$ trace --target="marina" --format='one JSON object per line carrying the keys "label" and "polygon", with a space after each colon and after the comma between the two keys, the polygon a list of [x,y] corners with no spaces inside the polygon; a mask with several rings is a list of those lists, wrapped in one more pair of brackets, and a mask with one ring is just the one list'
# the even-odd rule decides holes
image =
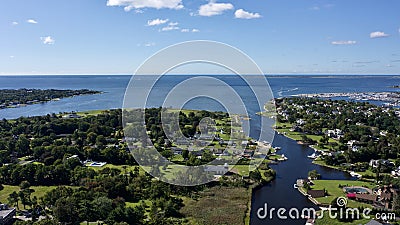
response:
{"label": "marina", "polygon": [[302,94],[296,95],[294,96],[305,97],[330,98],[334,99],[337,98],[348,98],[349,100],[362,101],[374,101],[383,102],[383,104],[382,105],[390,107],[396,107],[400,106],[400,93],[398,92],[362,92],[358,93],[348,92],[339,93],[326,93],[306,94]]}

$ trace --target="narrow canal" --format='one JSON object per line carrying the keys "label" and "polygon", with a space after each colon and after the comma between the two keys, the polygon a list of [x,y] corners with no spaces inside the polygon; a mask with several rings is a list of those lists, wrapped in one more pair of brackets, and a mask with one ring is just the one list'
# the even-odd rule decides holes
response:
{"label": "narrow canal", "polygon": [[301,211],[304,208],[315,207],[311,202],[296,189],[295,189],[293,185],[298,178],[307,178],[308,172],[315,169],[321,174],[321,179],[353,179],[348,173],[312,164],[312,160],[307,157],[315,151],[311,148],[297,144],[296,141],[290,139],[282,135],[276,134],[273,142],[273,146],[278,146],[282,148],[277,154],[284,154],[289,160],[279,164],[270,166],[277,172],[277,178],[273,182],[253,191],[251,215],[251,224],[257,225],[260,224],[269,224],[278,225],[282,224],[289,225],[305,225],[305,219],[287,220],[279,219],[276,212],[274,214],[272,220],[269,215],[264,219],[257,218],[257,211],[260,207],[264,207],[266,202],[268,210],[272,208],[285,208],[287,211],[294,207]]}

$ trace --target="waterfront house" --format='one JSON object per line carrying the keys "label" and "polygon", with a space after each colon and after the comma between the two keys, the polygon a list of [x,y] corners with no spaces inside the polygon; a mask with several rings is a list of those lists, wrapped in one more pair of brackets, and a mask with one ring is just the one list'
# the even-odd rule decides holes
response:
{"label": "waterfront house", "polygon": [[73,119],[80,118],[82,117],[78,115],[75,113],[71,113],[73,114],[68,114],[63,116],[62,118],[67,119]]}
{"label": "waterfront house", "polygon": [[379,164],[382,165],[386,166],[390,166],[393,165],[393,162],[389,162],[391,161],[384,159],[372,160],[374,159],[370,160],[369,165],[370,166],[374,168],[377,168]]}
{"label": "waterfront house", "polygon": [[292,132],[302,132],[302,128],[296,125],[294,126],[289,130]]}
{"label": "waterfront house", "polygon": [[315,185],[314,184],[311,180],[307,179],[297,179],[296,184],[298,187],[303,187],[306,183],[311,186],[311,185]]}
{"label": "waterfront house", "polygon": [[326,133],[328,136],[328,137],[336,139],[338,139],[343,136],[343,134],[342,130],[338,129],[333,129],[335,130],[327,130]]}
{"label": "waterfront house", "polygon": [[296,121],[297,125],[301,126],[305,124],[306,122],[306,121],[302,119],[299,119]]}
{"label": "waterfront house", "polygon": [[314,198],[318,198],[326,196],[325,195],[325,190],[308,190],[307,193],[310,197]]}

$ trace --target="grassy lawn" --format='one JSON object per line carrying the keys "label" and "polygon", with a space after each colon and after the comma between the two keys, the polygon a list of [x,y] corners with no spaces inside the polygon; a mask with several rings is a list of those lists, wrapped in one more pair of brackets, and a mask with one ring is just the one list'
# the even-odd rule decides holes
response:
{"label": "grassy lawn", "polygon": [[242,176],[248,176],[250,171],[249,166],[253,168],[254,166],[254,164],[250,164],[252,165],[235,165],[231,166],[234,167],[229,169],[232,169],[237,170],[238,174]]}
{"label": "grassy lawn", "polygon": [[171,160],[173,162],[184,162],[185,161],[182,155],[174,155]]}
{"label": "grassy lawn", "polygon": [[[302,140],[302,135],[304,135],[303,133],[299,132],[290,131],[290,130],[293,125],[289,123],[276,122],[276,123],[277,131],[284,134],[288,137],[297,141]],[[317,142],[324,136],[320,135],[315,135],[307,134],[306,136],[316,142]],[[329,145],[322,147],[316,144],[313,147],[319,150],[329,150]],[[330,138],[329,137],[328,143],[334,143],[338,144],[339,143],[337,140]]]}
{"label": "grassy lawn", "polygon": [[106,110],[89,110],[91,111],[79,112],[75,113],[80,116],[95,116],[101,114],[103,112],[108,111]]}
{"label": "grassy lawn", "polygon": [[184,199],[185,206],[181,209],[181,213],[190,220],[189,224],[215,225],[216,224],[244,224],[245,217],[250,199],[250,195],[248,189],[244,188],[217,187],[213,187],[200,193],[200,197],[198,200],[188,199]]}
{"label": "grassy lawn", "polygon": [[[135,168],[139,166],[120,165],[116,165],[107,163],[107,164],[101,167],[88,167],[96,171],[98,171],[107,168],[113,168],[121,170],[121,173],[125,173],[125,169],[127,173],[134,171]],[[140,166],[139,168],[139,172],[140,174],[144,174],[145,172]]]}
{"label": "grassy lawn", "polygon": [[376,173],[372,172],[371,169],[367,169],[366,171],[362,172],[356,172],[362,175],[363,176],[370,176],[376,178]]}
{"label": "grassy lawn", "polygon": [[126,206],[126,207],[130,207],[133,208],[140,205],[140,204],[145,203],[146,207],[145,208],[145,215],[147,218],[151,215],[149,215],[150,209],[152,205],[152,202],[149,200],[142,200],[138,202],[125,202]]}
{"label": "grassy lawn", "polygon": [[327,167],[340,170],[342,169],[338,166],[327,165],[325,162],[326,161],[320,160],[314,160],[313,163],[314,164]]}
{"label": "grassy lawn", "polygon": [[[4,189],[0,191],[0,202],[3,203],[8,203],[7,197],[14,191],[18,192],[20,190],[19,186],[3,185],[4,187]],[[33,186],[30,188],[34,190],[34,191],[31,196],[36,196],[39,200],[39,198],[44,196],[46,192],[48,192],[56,188],[58,186]],[[22,204],[20,203],[19,202],[20,208],[22,208]]]}
{"label": "grassy lawn", "polygon": [[278,154],[274,155],[269,155],[268,158],[270,160],[277,160],[282,158],[282,155]]}
{"label": "grassy lawn", "polygon": [[[343,192],[342,188],[339,188],[339,184],[343,186],[345,185],[350,186],[365,186],[371,189],[371,188],[375,187],[375,185],[367,182],[361,181],[336,180],[317,180],[313,181],[315,185],[312,186],[312,189],[317,190],[323,190],[323,189],[327,190],[329,196],[315,199],[321,203],[331,204],[330,203],[337,197],[345,197],[345,193]],[[351,207],[360,207],[358,206],[371,207],[369,206],[371,205],[351,200],[348,200],[348,206]]]}

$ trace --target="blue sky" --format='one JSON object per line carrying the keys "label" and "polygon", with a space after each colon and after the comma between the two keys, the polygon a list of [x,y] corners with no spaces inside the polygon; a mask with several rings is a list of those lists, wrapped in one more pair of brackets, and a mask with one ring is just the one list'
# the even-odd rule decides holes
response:
{"label": "blue sky", "polygon": [[[179,42],[193,40],[212,40],[222,42],[237,47],[253,58],[263,71],[269,74],[400,74],[400,0],[332,0],[221,0],[217,1],[177,0],[34,0],[2,0],[0,11],[0,74],[132,74],[144,60],[161,49]],[[205,69],[204,73],[211,73]]]}

